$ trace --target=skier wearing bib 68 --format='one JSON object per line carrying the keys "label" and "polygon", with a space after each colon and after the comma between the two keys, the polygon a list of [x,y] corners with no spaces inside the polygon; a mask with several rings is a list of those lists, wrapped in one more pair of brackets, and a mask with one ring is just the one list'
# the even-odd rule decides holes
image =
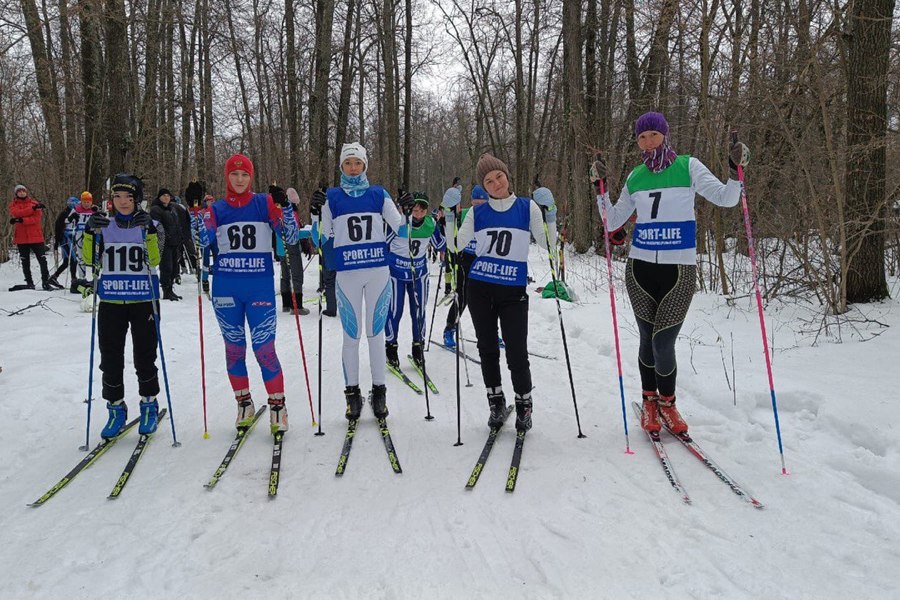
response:
{"label": "skier wearing bib 68", "polygon": [[607,227],[611,238],[622,235],[619,230],[636,210],[637,218],[626,268],[626,285],[640,334],[639,367],[643,391],[642,427],[650,433],[661,431],[660,418],[676,434],[687,433],[688,427],[675,405],[676,373],[675,343],[691,302],[696,283],[696,223],[694,209],[695,194],[699,194],[717,206],[732,207],[739,203],[742,189],[736,173],[738,165],[747,166],[750,150],[740,142],[732,143],[728,152],[731,175],[727,183],[723,185],[701,161],[688,155],[677,155],[669,142],[667,121],[661,113],[647,112],[635,122],[635,135],[644,161],[629,174],[616,205],[611,204],[608,193],[600,195],[600,181],[606,182],[607,171],[606,162],[599,158],[591,168],[590,180],[598,187],[598,205],[607,211]]}
{"label": "skier wearing bib 68", "polygon": [[250,393],[246,362],[245,322],[249,325],[253,350],[260,367],[268,396],[271,430],[274,436],[289,430],[285,404],[283,372],[275,349],[276,319],[272,249],[272,232],[284,237],[288,243],[296,243],[298,230],[286,193],[281,188],[273,186],[270,194],[254,193],[250,190],[255,168],[248,157],[238,154],[228,158],[225,168],[227,196],[215,202],[204,217],[202,245],[208,245],[216,258],[213,269],[212,302],[225,343],[227,370],[237,403],[236,425],[239,429],[249,427],[256,412]]}
{"label": "skier wearing bib 68", "polygon": [[[339,312],[343,328],[342,362],[345,380],[346,416],[349,421],[357,421],[361,415],[362,399],[359,384],[359,339],[364,332],[367,337],[372,381],[372,408],[377,419],[387,418],[384,332],[391,301],[391,289],[384,224],[398,232],[404,222],[388,192],[380,186],[370,185],[367,176],[367,151],[358,143],[343,144],[340,155],[340,186],[314,192],[311,203],[311,213],[322,216],[319,234],[325,238],[333,238],[333,262],[328,266],[337,271],[336,292]],[[412,210],[413,198],[408,192],[401,195],[399,202],[405,213]]]}

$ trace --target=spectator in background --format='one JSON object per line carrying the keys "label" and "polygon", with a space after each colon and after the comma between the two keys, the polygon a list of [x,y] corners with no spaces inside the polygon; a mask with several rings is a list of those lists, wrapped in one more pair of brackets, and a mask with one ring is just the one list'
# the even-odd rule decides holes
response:
{"label": "spectator in background", "polygon": [[49,284],[49,274],[45,252],[44,238],[42,228],[42,212],[45,207],[42,203],[30,197],[29,191],[26,186],[20,184],[15,187],[14,196],[9,206],[10,224],[14,225],[14,242],[17,246],[20,254],[25,283],[12,286],[8,291],[16,291],[28,289],[35,289],[30,266],[30,254],[34,254],[40,266],[43,290],[50,291],[54,288]]}

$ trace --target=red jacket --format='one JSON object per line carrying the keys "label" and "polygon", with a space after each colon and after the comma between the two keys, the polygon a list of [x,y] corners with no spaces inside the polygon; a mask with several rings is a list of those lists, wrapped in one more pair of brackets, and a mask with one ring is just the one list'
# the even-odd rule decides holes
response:
{"label": "red jacket", "polygon": [[15,224],[14,237],[13,243],[18,244],[23,244],[44,243],[44,237],[41,224],[42,216],[42,209],[37,209],[33,207],[39,203],[30,196],[24,199],[15,198],[10,202],[9,209],[10,216],[14,218],[22,218],[23,222]]}

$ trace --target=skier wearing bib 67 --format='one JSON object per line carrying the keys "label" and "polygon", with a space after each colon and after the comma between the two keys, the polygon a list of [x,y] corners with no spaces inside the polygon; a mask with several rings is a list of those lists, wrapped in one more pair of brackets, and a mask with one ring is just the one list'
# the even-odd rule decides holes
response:
{"label": "skier wearing bib 67", "polygon": [[642,427],[651,434],[661,430],[660,418],[676,434],[686,434],[688,427],[675,405],[676,375],[675,341],[688,312],[696,284],[696,222],[694,208],[695,195],[699,194],[717,206],[734,207],[740,202],[742,188],[736,173],[738,165],[747,166],[750,154],[748,148],[738,141],[731,144],[728,152],[731,175],[726,184],[721,183],[701,161],[688,155],[677,155],[669,142],[669,125],[661,113],[647,112],[635,122],[635,135],[644,161],[630,173],[615,206],[610,201],[608,193],[600,194],[601,180],[604,188],[607,175],[606,163],[600,158],[592,165],[590,179],[597,187],[600,211],[606,210],[610,237],[622,239],[620,229],[636,210],[637,218],[626,268],[626,285],[640,334],[639,367],[643,391]]}

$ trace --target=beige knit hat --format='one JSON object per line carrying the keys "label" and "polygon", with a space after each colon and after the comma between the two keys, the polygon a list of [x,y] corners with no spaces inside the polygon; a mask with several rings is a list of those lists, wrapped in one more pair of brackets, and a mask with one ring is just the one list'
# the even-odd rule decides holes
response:
{"label": "beige knit hat", "polygon": [[508,180],[510,176],[508,168],[504,162],[490,154],[484,153],[480,158],[476,166],[476,183],[483,186],[485,177],[492,171],[499,170],[505,173]]}

